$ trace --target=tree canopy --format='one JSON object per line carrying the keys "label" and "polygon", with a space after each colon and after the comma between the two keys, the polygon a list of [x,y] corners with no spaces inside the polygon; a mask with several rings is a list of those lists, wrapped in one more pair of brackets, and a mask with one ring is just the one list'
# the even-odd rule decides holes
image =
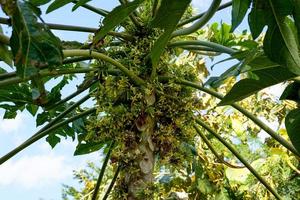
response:
{"label": "tree canopy", "polygon": [[[4,118],[15,118],[18,112],[27,109],[36,119],[37,126],[43,126],[35,134],[19,146],[0,158],[2,164],[43,137],[53,148],[65,137],[70,137],[79,142],[73,155],[82,155],[103,149],[105,156],[101,169],[92,168],[99,171],[97,178],[87,172],[76,176],[87,184],[84,190],[77,192],[69,186],[66,195],[85,195],[93,200],[98,198],[125,199],[176,199],[176,191],[183,191],[192,199],[270,199],[299,199],[299,161],[300,153],[299,120],[299,94],[300,56],[299,50],[300,30],[300,0],[236,0],[223,4],[221,0],[213,0],[208,10],[195,16],[190,0],[119,0],[120,4],[110,11],[88,5],[91,0],[16,0],[0,1],[7,18],[0,18],[0,22],[12,26],[12,36],[0,35],[0,59],[12,67],[12,72],[0,67],[0,108],[5,110]],[[82,7],[99,14],[100,27],[95,28],[57,24],[48,24],[42,20],[40,7],[48,3],[47,14],[69,4],[74,4],[73,10]],[[226,60],[235,60],[236,64],[217,77],[210,76],[204,58],[213,58],[224,54],[229,55]],[[85,44],[75,41],[62,41],[52,33],[53,29],[88,32],[92,34]],[[230,25],[224,23],[207,25],[217,11],[232,6],[232,21]],[[266,94],[263,89],[284,82],[288,84],[279,101]],[[77,74],[85,74],[82,82],[74,92],[63,98],[61,90],[75,78]],[[251,32],[234,33],[246,16]],[[265,121],[278,122],[278,129],[270,128]],[[45,85],[54,80],[59,81],[49,89]],[[81,105],[92,98],[91,107]],[[261,133],[269,134],[266,140],[261,138]]]}

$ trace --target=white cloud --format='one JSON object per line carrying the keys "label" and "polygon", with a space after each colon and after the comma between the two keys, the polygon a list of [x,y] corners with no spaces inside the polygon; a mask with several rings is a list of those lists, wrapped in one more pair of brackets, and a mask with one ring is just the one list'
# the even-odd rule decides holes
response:
{"label": "white cloud", "polygon": [[9,161],[0,166],[0,185],[4,186],[17,185],[21,187],[29,189],[31,188],[35,188],[51,184],[53,183],[56,184],[64,179],[72,176],[72,166],[69,165],[66,160],[65,157],[52,154],[48,155],[25,156],[15,161]]}
{"label": "white cloud", "polygon": [[9,134],[18,132],[21,128],[24,123],[25,119],[25,114],[21,113],[19,113],[16,117],[15,119],[4,119],[0,121],[0,133],[5,133]]}

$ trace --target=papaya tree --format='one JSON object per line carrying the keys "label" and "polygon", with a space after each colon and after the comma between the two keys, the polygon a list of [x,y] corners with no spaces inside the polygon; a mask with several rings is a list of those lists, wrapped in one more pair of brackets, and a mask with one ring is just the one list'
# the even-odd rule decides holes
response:
{"label": "papaya tree", "polygon": [[[251,174],[219,141],[209,136],[205,136],[210,140],[203,140],[199,137],[195,139],[194,146],[189,146],[184,143],[181,147],[183,153],[185,157],[184,162],[181,167],[174,167],[167,170],[161,170],[156,167],[154,184],[158,190],[154,199],[162,198],[160,199],[220,199],[224,200],[237,199],[274,199],[270,193]],[[260,135],[264,134],[252,121],[237,112],[232,112],[232,108],[228,107],[219,107],[215,109],[208,109],[216,107],[217,102],[215,98],[208,96],[203,96],[202,100],[206,106],[206,118],[211,126],[216,128],[220,134],[239,150],[240,154],[246,157],[253,167],[256,170],[286,199],[300,199],[299,193],[300,171],[296,168],[300,165],[296,158],[287,152],[284,148],[280,146],[272,139],[268,137],[264,138]],[[247,109],[255,112],[257,116],[270,122],[276,122],[277,130],[281,133],[283,137],[287,137],[286,131],[282,126],[285,113],[295,106],[287,102],[277,103],[273,96],[263,91],[243,101],[243,107]],[[88,163],[87,167],[74,172],[74,178],[81,183],[81,187],[76,187],[64,185],[63,192],[63,199],[91,199],[101,167],[96,167],[96,163]],[[106,199],[114,183],[118,181],[116,177],[119,171],[111,167],[114,165],[108,165],[99,190],[99,199]],[[218,90],[230,88],[232,80],[228,80]]]}
{"label": "papaya tree", "polygon": [[[113,187],[112,199],[159,199],[159,188],[155,184],[155,172],[185,169],[187,163],[191,163],[193,158],[187,155],[187,149],[193,152],[199,144],[199,140],[205,143],[216,157],[220,158],[221,148],[214,148],[214,137],[233,154],[222,157],[224,163],[234,155],[237,163],[246,167],[263,186],[277,199],[282,199],[277,190],[254,168],[243,154],[235,148],[231,138],[223,134],[228,130],[219,123],[215,123],[213,118],[220,106],[231,107],[238,111],[259,129],[265,130],[275,142],[284,147],[284,151],[298,159],[300,148],[298,132],[299,110],[296,105],[283,109],[281,120],[285,118],[285,125],[289,139],[269,127],[255,115],[260,111],[253,107],[250,111],[243,108],[243,102],[236,103],[267,87],[283,82],[290,83],[280,99],[298,101],[300,64],[299,45],[299,0],[236,0],[222,5],[220,0],[213,0],[209,8],[205,13],[194,16],[190,0],[120,0],[118,4],[111,12],[88,5],[89,0],[70,1],[50,0],[2,0],[0,4],[8,18],[1,18],[1,23],[8,24],[13,28],[10,38],[2,33],[0,39],[2,51],[1,59],[14,68],[12,72],[1,68],[0,81],[0,105],[5,111],[4,118],[14,118],[18,111],[28,110],[37,119],[37,125],[44,125],[34,135],[0,159],[0,165],[43,137],[53,147],[59,143],[62,137],[71,137],[79,142],[74,155],[80,155],[103,149],[106,155],[91,197],[97,199],[108,162],[115,172],[107,196]],[[48,3],[47,14],[68,4],[74,4],[73,10],[82,7],[99,14],[100,26],[95,28],[46,23],[42,20],[40,7]],[[205,83],[208,71],[203,60],[204,56],[214,57],[225,53],[239,62],[227,70],[220,77],[212,77]],[[94,36],[84,44],[76,41],[62,41],[50,31],[54,29],[89,32]],[[207,29],[207,23],[217,11],[232,5],[232,26],[224,24],[219,27],[215,25]],[[70,83],[76,74],[84,74],[84,79],[75,92],[62,99],[61,89]],[[248,18],[251,36],[243,35],[237,38],[232,32],[239,26],[247,12],[251,8]],[[222,101],[213,107],[209,107],[206,102],[207,94]],[[57,77],[61,80],[49,90],[44,85]],[[233,81],[229,85],[235,83],[230,90],[221,86],[229,80]],[[94,105],[87,108],[81,105],[91,98]],[[88,67],[79,64],[83,61],[90,61]],[[204,167],[209,165],[198,160]],[[242,131],[241,137],[249,134]],[[71,100],[76,97],[81,97],[76,101]]]}

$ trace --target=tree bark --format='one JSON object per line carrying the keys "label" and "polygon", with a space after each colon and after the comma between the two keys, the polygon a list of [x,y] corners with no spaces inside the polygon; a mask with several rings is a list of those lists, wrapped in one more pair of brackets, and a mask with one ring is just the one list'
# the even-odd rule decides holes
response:
{"label": "tree bark", "polygon": [[136,161],[138,165],[139,170],[138,174],[133,175],[129,173],[126,178],[126,180],[128,187],[128,200],[132,200],[141,199],[138,194],[144,191],[152,184],[154,180],[153,171],[155,162],[154,157],[154,146],[152,140],[152,136],[154,131],[155,121],[152,117],[146,116],[142,123],[137,122],[136,126],[140,132],[141,138],[140,142],[137,148],[140,152],[142,156]]}

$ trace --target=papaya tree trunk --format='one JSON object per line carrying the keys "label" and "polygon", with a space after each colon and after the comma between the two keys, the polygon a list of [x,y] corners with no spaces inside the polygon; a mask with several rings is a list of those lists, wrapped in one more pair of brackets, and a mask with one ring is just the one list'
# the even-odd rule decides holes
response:
{"label": "papaya tree trunk", "polygon": [[155,162],[154,155],[154,146],[152,141],[152,137],[154,132],[155,122],[154,118],[150,117],[151,116],[146,116],[138,119],[136,125],[140,135],[140,142],[135,151],[139,151],[141,156],[135,161],[138,167],[138,172],[132,174],[128,172],[125,179],[127,183],[128,189],[128,199],[130,200],[143,199],[143,194],[146,190],[150,189],[149,187],[153,184],[154,178],[153,171]]}

